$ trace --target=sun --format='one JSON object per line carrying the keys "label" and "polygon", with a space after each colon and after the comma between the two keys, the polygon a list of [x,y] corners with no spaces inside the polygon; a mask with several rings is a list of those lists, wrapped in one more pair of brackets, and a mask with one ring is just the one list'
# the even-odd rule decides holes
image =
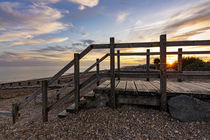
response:
{"label": "sun", "polygon": [[174,63],[171,61],[169,61],[168,64],[172,65]]}

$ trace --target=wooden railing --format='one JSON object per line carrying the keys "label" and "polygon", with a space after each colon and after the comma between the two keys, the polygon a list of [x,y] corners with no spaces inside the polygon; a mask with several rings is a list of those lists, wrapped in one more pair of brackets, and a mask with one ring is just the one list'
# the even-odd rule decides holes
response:
{"label": "wooden railing", "polygon": [[[84,89],[81,89],[87,86],[96,83],[99,85],[99,81],[101,77],[110,77],[111,83],[111,94],[110,98],[111,104],[113,108],[116,108],[115,82],[115,78],[126,77],[130,77],[134,76],[147,78],[147,82],[152,77],[160,78],[161,107],[162,111],[166,111],[167,107],[167,96],[166,92],[167,82],[167,75],[171,73],[166,73],[166,56],[169,55],[178,54],[178,60],[179,64],[178,72],[180,73],[182,72],[181,63],[182,58],[182,54],[210,54],[210,51],[187,51],[183,52],[180,48],[178,52],[167,52],[166,49],[167,47],[182,46],[210,45],[210,40],[188,41],[166,41],[166,35],[160,35],[160,42],[156,42],[124,43],[115,43],[114,38],[110,38],[110,44],[93,44],[89,46],[83,51],[80,54],[76,53],[74,55],[74,59],[71,61],[62,69],[49,80],[44,82],[46,84],[42,84],[42,88],[41,88],[36,91],[28,98],[18,103],[14,104],[12,108],[13,118],[13,124],[18,116],[18,111],[30,102],[35,99],[37,95],[41,93],[46,92],[46,86],[50,85],[54,82],[69,69],[74,65],[74,80],[72,80],[62,88],[61,88],[59,92],[63,92],[70,84],[74,84],[74,89],[68,92],[65,96],[58,100],[54,103],[50,105],[43,103],[43,114],[45,114],[42,118],[46,118],[46,114],[56,106],[64,101],[74,94],[75,96],[75,110],[78,111],[80,99],[80,92]],[[127,74],[121,73],[120,68],[120,56],[125,56],[128,55],[146,55],[147,61],[147,66],[146,73],[138,74]],[[104,55],[101,59],[97,59],[97,61],[82,73],[80,73],[80,60],[93,49],[110,49],[110,53]],[[160,52],[151,52],[147,49],[147,52],[141,53],[120,53],[119,49],[116,54],[114,49],[126,48],[149,48],[150,47],[160,47]],[[149,67],[150,55],[160,55],[160,70],[159,74],[150,72]],[[99,74],[99,65],[106,57],[110,56],[110,72],[107,74]],[[80,78],[95,67],[97,67],[96,75],[92,76],[82,83],[80,85]],[[115,71],[115,56],[117,56],[118,64],[117,74]],[[43,102],[47,102],[47,100],[43,98]],[[42,96],[47,98],[47,94]],[[44,122],[47,119],[43,119]]]}

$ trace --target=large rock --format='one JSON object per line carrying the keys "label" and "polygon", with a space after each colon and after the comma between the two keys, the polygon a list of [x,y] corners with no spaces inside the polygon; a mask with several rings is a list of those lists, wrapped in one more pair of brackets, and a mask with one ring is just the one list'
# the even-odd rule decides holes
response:
{"label": "large rock", "polygon": [[195,98],[189,96],[183,95],[178,95],[180,96],[173,97],[168,101],[169,109],[169,111],[172,116],[173,117],[181,121],[210,121],[210,103],[205,102]]}

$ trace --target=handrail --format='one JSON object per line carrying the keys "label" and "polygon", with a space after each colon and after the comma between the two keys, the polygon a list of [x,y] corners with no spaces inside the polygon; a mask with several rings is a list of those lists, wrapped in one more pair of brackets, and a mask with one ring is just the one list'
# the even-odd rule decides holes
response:
{"label": "handrail", "polygon": [[[101,59],[98,60],[100,61],[96,62],[88,68],[83,72],[82,72],[80,76],[82,77],[83,76],[86,74],[98,64],[108,57],[108,54],[104,55]],[[55,93],[60,94],[62,92],[68,87],[72,84],[73,84],[74,81],[73,80],[71,81],[63,87],[61,89],[60,88],[58,92]]]}
{"label": "handrail", "polygon": [[[71,61],[57,73],[50,79],[48,83],[49,85],[51,84],[56,80],[64,73],[74,65],[74,60]],[[40,94],[41,90],[41,88],[40,88],[34,92],[31,96],[26,99],[25,99],[18,103],[19,109],[22,109],[23,106],[27,104],[35,98],[36,98],[37,95]],[[84,57],[87,53],[91,51],[93,47],[92,46],[91,44],[90,46],[89,46],[84,50],[80,53],[80,59]]]}
{"label": "handrail", "polygon": [[[210,54],[210,51],[183,51],[182,54]],[[146,51],[145,53],[120,53],[120,56],[124,56],[135,55],[139,56],[137,55],[147,55]],[[167,55],[173,55],[178,54],[178,52],[166,52]],[[149,55],[160,55],[160,52],[150,52]],[[115,53],[115,57],[116,56],[119,54]],[[110,55],[109,53],[108,55]]]}
{"label": "handrail", "polygon": [[[166,59],[165,57],[168,53],[168,55],[175,54],[179,54],[179,52],[166,52],[165,48],[167,47],[174,46],[189,46],[206,45],[210,45],[210,40],[204,40],[184,41],[166,41],[166,35],[161,35],[160,39],[164,39],[157,42],[146,42],[126,43],[119,43],[109,42],[112,44],[93,44],[89,45],[86,49],[81,52],[77,60],[82,58],[87,54],[93,49],[108,49],[113,50],[116,48],[126,48],[153,47],[159,47],[161,48],[160,52],[138,53],[122,53],[119,55],[160,55],[161,57],[161,73],[162,71],[165,75],[165,68]],[[64,73],[75,64],[75,60],[74,59],[71,61],[64,67],[51,78],[48,82],[49,86],[51,84],[56,80]],[[31,101],[36,98],[36,96],[40,94],[41,90],[41,88],[40,88],[34,92],[30,97],[19,102],[17,105],[18,110],[22,109],[24,105],[28,104]],[[111,54],[106,54],[98,61],[94,64],[92,65],[83,72],[82,75],[88,72],[98,64],[103,61],[106,57],[111,56],[112,60],[110,63],[113,67],[114,65],[113,56],[117,54],[113,53],[110,55]],[[185,51],[187,52],[182,52],[182,54],[209,54],[210,52],[210,51]],[[114,73],[113,68],[111,68],[112,74],[112,86],[113,84],[113,79]],[[73,82],[72,80],[68,85]],[[113,40],[114,42],[114,38],[110,38]],[[64,88],[68,87],[66,85]],[[62,91],[63,87],[61,90]],[[113,92],[113,87],[112,90]]]}
{"label": "handrail", "polygon": [[[135,43],[115,43],[115,48],[135,48],[144,47],[142,48],[149,47],[160,47],[160,42],[137,42]],[[189,46],[206,45],[210,45],[210,40],[195,40],[193,41],[167,41],[166,44],[167,47],[174,46]],[[109,44],[92,44],[94,50],[95,49],[107,49],[109,48]]]}
{"label": "handrail", "polygon": [[[75,89],[72,89],[72,90],[59,100],[56,102],[52,104],[48,107],[48,110],[52,110],[53,108],[61,103],[65,100],[68,99],[72,94],[73,96],[73,94],[75,91]],[[82,83],[80,85],[80,89],[84,88],[87,84],[89,84],[93,81],[98,78],[96,74],[93,75]]]}

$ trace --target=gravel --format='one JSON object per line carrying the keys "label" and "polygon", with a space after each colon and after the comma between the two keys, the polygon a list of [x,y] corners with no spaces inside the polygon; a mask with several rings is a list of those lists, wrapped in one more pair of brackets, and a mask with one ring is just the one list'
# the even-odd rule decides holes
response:
{"label": "gravel", "polygon": [[[65,118],[60,119],[56,116],[71,103],[73,99],[69,99],[69,100],[60,105],[53,110],[49,112],[49,121],[46,123],[42,123],[41,112],[41,106],[39,102],[35,103],[33,102],[27,105],[24,109],[20,111],[21,115],[19,119],[15,125],[11,125],[11,117],[0,117],[0,140],[32,139],[43,140],[50,139],[48,140],[67,139],[86,139],[90,140],[95,139],[127,139],[176,139],[189,139],[210,140],[210,122],[181,122],[172,118],[167,112],[161,112],[157,109],[153,108],[145,108],[141,106],[122,106],[114,110],[108,107],[94,109],[82,110],[75,114],[70,114]],[[33,93],[34,89],[20,89],[18,90],[0,90],[0,109],[3,110],[11,111],[11,104],[25,98]]]}
{"label": "gravel", "polygon": [[0,139],[199,139],[206,140],[210,139],[210,122],[192,122],[188,123],[179,121],[172,118],[168,113],[162,112],[158,110],[145,108],[137,106],[126,106],[126,105],[114,110],[108,107],[100,108],[96,109],[82,110],[76,114],[70,114],[65,118],[61,119],[57,118],[51,119],[46,123],[42,123],[40,118],[36,120],[25,121],[25,123],[19,123],[12,125],[8,123],[4,123],[0,124]]}

